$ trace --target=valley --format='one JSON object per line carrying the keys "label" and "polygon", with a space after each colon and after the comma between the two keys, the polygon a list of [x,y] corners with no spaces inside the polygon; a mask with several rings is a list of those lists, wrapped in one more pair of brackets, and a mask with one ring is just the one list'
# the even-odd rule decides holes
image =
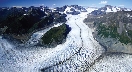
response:
{"label": "valley", "polygon": [[[0,70],[3,72],[61,72],[106,72],[111,71],[116,72],[120,71],[125,72],[132,71],[131,65],[132,57],[131,53],[127,51],[121,51],[124,49],[118,49],[121,47],[119,47],[115,48],[116,47],[110,46],[107,42],[113,43],[117,42],[114,40],[110,40],[118,37],[115,37],[117,33],[114,27],[108,27],[108,29],[105,27],[98,23],[103,22],[102,25],[109,25],[111,26],[109,23],[107,24],[107,22],[109,19],[113,20],[112,16],[107,16],[109,11],[113,11],[111,15],[115,16],[116,12],[115,14],[117,8],[115,7],[114,11],[112,10],[110,9],[114,9],[109,5],[101,8],[101,9],[93,8],[86,8],[86,9],[80,6],[76,5],[71,5],[70,6],[56,7],[55,10],[42,8],[39,15],[37,11],[40,9],[33,9],[35,10],[29,12],[33,17],[35,16],[40,17],[38,21],[32,23],[32,25],[27,28],[23,22],[19,21],[19,18],[16,18],[16,23],[12,21],[11,25],[14,24],[17,26],[21,25],[17,29],[21,31],[15,31],[8,21],[1,22],[1,29],[2,31],[0,37]],[[25,34],[28,32],[26,30],[30,31],[29,33],[31,34],[25,42],[18,42],[16,41],[21,41],[21,39],[17,40],[14,40],[17,38],[12,38],[12,40],[9,39],[4,36],[9,34],[20,35]],[[27,15],[26,14],[25,18],[22,17],[21,19],[28,23],[28,21],[25,21],[26,17],[27,16],[30,18],[30,15]],[[7,29],[3,31],[3,27],[5,26],[7,25]],[[114,48],[120,51],[109,51],[113,49],[115,49]],[[41,19],[41,12],[45,14]],[[107,34],[106,35],[107,31],[114,31],[112,32]],[[42,39],[43,45],[39,44]],[[105,20],[105,16],[110,18]],[[122,8],[119,10],[128,10]],[[47,44],[51,45],[49,46],[43,46]],[[23,30],[19,29],[24,26]],[[114,38],[109,38],[109,34],[112,37]],[[108,51],[109,47],[113,48],[109,50]],[[100,11],[104,11],[101,14]],[[98,28],[98,26],[102,26],[102,27]],[[131,48],[130,44],[128,48]],[[100,10],[102,9],[106,9],[104,10]],[[127,19],[128,21],[129,23],[129,19]],[[130,29],[129,27],[126,29]],[[101,39],[100,35],[102,35]],[[55,46],[51,46],[54,45],[55,43]],[[118,11],[117,12],[119,15]],[[122,15],[125,13],[121,14]],[[64,33],[67,32],[66,34]],[[97,33],[100,32],[99,34]]]}

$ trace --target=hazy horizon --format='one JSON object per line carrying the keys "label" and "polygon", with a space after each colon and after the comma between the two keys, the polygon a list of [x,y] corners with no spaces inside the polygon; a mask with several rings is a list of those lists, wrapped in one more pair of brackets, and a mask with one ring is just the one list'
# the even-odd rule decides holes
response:
{"label": "hazy horizon", "polygon": [[90,1],[92,0],[86,0],[88,1],[84,0],[85,1],[79,0],[0,0],[0,7],[5,7],[20,6],[26,7],[33,6],[41,6],[42,5],[52,7],[59,7],[57,6],[61,7],[60,6],[68,5],[72,5],[76,4],[82,6],[97,7],[101,7],[107,5],[109,5],[121,7],[132,8],[131,3],[132,1],[130,0],[115,0],[117,1],[113,0],[94,0]]}

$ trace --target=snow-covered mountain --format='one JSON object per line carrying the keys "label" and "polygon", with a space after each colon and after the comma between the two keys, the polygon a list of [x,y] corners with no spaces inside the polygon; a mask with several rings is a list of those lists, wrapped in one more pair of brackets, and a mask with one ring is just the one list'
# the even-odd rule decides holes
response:
{"label": "snow-covered mountain", "polygon": [[131,9],[127,8],[123,8],[109,5],[105,5],[104,7],[98,8],[98,9],[93,11],[92,13],[91,11],[91,14],[96,15],[101,15],[111,12],[124,11],[132,11]]}
{"label": "snow-covered mountain", "polygon": [[67,6],[59,7],[61,8],[57,7],[56,6],[55,11],[64,12],[65,14],[69,14],[76,15],[81,13],[79,12],[87,12],[87,10],[81,6],[75,5],[69,5],[71,6],[65,5]]}
{"label": "snow-covered mountain", "polygon": [[105,6],[100,8],[94,7],[89,7],[85,8],[81,6],[77,5],[66,5],[62,7],[56,7],[54,11],[61,12],[66,14],[70,14],[75,15],[80,14],[80,12],[86,12],[90,13],[94,15],[100,15],[105,14],[111,12],[124,11],[132,11],[132,10],[128,8],[116,7],[118,6],[105,5]]}
{"label": "snow-covered mountain", "polygon": [[98,8],[91,7],[85,8],[81,6],[77,5],[66,5],[62,7],[58,7],[54,8],[54,11],[63,13],[68,14],[77,15],[81,13],[82,12],[86,12],[90,13]]}
{"label": "snow-covered mountain", "polygon": [[97,7],[87,7],[86,9],[88,13],[90,13],[95,10],[99,10],[98,9]]}
{"label": "snow-covered mountain", "polygon": [[99,10],[108,12],[112,12],[123,11],[131,11],[131,9],[118,7],[109,5],[105,5],[105,7],[103,7],[99,8]]}

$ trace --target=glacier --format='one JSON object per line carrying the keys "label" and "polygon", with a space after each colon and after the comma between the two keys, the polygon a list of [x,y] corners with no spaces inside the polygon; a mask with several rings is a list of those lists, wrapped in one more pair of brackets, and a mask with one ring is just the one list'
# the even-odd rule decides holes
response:
{"label": "glacier", "polygon": [[[3,72],[42,72],[40,71],[49,72],[55,72],[59,71],[64,72],[81,72],[85,71],[89,72],[94,72],[101,71],[101,65],[106,65],[106,63],[111,69],[112,71],[113,66],[110,65],[114,64],[112,65],[120,64],[118,61],[117,64],[114,60],[116,59],[116,60],[121,59],[114,56],[112,57],[114,58],[109,57],[105,57],[98,62],[98,57],[99,59],[101,55],[105,53],[105,49],[94,39],[92,34],[93,30],[94,29],[89,28],[83,21],[87,16],[90,12],[81,12],[81,13],[77,15],[73,15],[67,14],[67,18],[66,16],[67,21],[66,24],[70,26],[72,29],[67,36],[66,41],[65,43],[58,45],[54,48],[47,48],[39,46],[33,46],[38,43],[39,40],[43,35],[45,33],[53,27],[43,30],[39,31],[34,33],[26,44],[23,44],[15,45],[6,39],[2,38],[0,38],[0,70]],[[124,58],[122,62],[126,60],[130,62],[132,57],[130,56],[126,56],[126,58]],[[54,26],[53,26],[54,28],[62,24],[58,24]],[[104,71],[109,71],[108,69],[104,69]],[[127,60],[128,57],[131,59]],[[123,64],[129,64],[127,63],[129,62],[125,63]],[[114,63],[110,61],[114,61]],[[97,60],[97,64],[95,63]]]}

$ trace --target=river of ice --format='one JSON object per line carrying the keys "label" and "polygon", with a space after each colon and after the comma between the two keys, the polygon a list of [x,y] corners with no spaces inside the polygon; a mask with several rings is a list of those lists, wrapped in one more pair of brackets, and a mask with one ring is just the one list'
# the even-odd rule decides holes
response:
{"label": "river of ice", "polygon": [[[16,46],[7,40],[2,38],[0,38],[0,71],[3,72],[40,72],[42,68],[44,70],[42,71],[50,72],[54,71],[55,72],[59,71],[66,72],[78,72],[87,71],[88,68],[90,68],[97,58],[105,51],[104,48],[102,48],[96,40],[94,40],[92,33],[92,29],[91,29],[84,23],[83,22],[84,18],[86,18],[88,13],[86,12],[81,12],[81,14],[77,15],[67,15],[67,20],[66,24],[70,26],[72,29],[69,33],[64,44],[61,44],[54,48],[47,48],[36,46],[34,46],[42,36],[45,33],[52,28],[52,27],[45,30],[39,31],[35,33],[34,33],[25,46]],[[55,25],[55,27],[61,25],[59,24],[60,25]]]}

